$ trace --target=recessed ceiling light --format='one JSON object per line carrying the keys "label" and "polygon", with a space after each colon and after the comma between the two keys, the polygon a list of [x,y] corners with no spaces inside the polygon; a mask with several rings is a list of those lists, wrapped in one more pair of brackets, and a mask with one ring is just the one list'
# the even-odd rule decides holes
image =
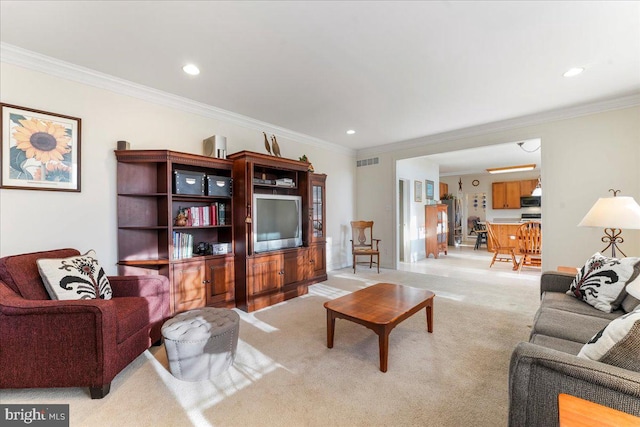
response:
{"label": "recessed ceiling light", "polygon": [[182,67],[184,72],[190,75],[197,75],[201,72],[200,71],[196,65],[192,64],[188,64]]}
{"label": "recessed ceiling light", "polygon": [[563,74],[564,77],[571,77],[576,76],[580,74],[584,71],[584,68],[579,67],[575,67],[570,69]]}
{"label": "recessed ceiling light", "polygon": [[348,135],[352,135],[356,133],[355,130],[349,129],[351,130],[347,130],[346,132]]}

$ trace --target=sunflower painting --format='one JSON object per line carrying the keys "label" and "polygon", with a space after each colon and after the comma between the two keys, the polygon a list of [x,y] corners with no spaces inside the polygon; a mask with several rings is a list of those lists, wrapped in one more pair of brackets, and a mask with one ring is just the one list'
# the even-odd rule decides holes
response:
{"label": "sunflower painting", "polygon": [[80,119],[1,103],[2,113],[1,127],[2,141],[2,187],[6,188],[80,191]]}

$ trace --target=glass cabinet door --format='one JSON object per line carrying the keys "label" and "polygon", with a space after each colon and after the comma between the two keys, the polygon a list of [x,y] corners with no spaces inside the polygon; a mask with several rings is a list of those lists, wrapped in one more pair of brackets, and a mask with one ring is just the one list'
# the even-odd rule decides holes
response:
{"label": "glass cabinet door", "polygon": [[325,225],[324,221],[326,205],[325,204],[325,185],[326,175],[322,174],[312,174],[311,179],[311,239],[314,241],[323,241],[325,236]]}
{"label": "glass cabinet door", "polygon": [[324,220],[323,216],[324,194],[323,187],[317,185],[313,185],[313,211],[312,215],[313,225],[313,237],[321,237],[324,235],[323,224],[324,226],[323,220]]}

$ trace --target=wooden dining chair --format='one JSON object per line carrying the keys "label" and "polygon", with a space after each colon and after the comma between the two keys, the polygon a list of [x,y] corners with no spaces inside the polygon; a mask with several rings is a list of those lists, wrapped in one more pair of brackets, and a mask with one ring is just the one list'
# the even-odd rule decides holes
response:
{"label": "wooden dining chair", "polygon": [[522,267],[525,266],[541,268],[541,223],[537,221],[530,221],[532,222],[523,223],[518,229],[516,233],[516,237],[518,244],[518,250],[522,256],[518,265],[518,271],[521,271]]}
{"label": "wooden dining chair", "polygon": [[496,261],[503,262],[511,262],[513,266],[513,270],[518,270],[518,262],[515,255],[515,246],[507,245],[501,245],[501,244],[490,222],[486,221],[485,223],[490,247],[494,254],[490,265],[490,269]]}
{"label": "wooden dining chair", "polygon": [[[373,227],[374,221],[351,221],[352,237],[351,241],[352,247],[353,263],[354,275],[356,271],[357,257],[360,256],[369,256],[369,267],[370,269],[375,262],[376,266],[379,274],[379,256],[380,258],[379,245],[380,239],[373,239]],[[376,261],[372,260],[376,257]]]}

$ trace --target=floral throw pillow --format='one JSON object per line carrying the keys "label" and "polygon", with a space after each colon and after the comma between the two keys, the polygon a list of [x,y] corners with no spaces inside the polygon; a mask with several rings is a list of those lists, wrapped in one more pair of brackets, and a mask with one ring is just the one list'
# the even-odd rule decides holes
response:
{"label": "floral throw pillow", "polygon": [[605,328],[600,331],[587,343],[582,348],[577,357],[589,359],[636,371],[640,371],[640,308],[634,311],[626,314],[610,322]]}
{"label": "floral throw pillow", "polygon": [[588,260],[575,277],[567,293],[586,302],[601,311],[610,312],[617,309],[627,295],[625,289],[626,284],[632,282],[640,272],[640,258],[627,258],[619,259],[606,257],[597,252]]}
{"label": "floral throw pillow", "polygon": [[107,300],[112,298],[112,289],[103,268],[98,263],[95,251],[89,250],[86,254],[72,257],[57,259],[40,259],[36,261],[41,276],[51,299],[56,300],[103,299]]}

